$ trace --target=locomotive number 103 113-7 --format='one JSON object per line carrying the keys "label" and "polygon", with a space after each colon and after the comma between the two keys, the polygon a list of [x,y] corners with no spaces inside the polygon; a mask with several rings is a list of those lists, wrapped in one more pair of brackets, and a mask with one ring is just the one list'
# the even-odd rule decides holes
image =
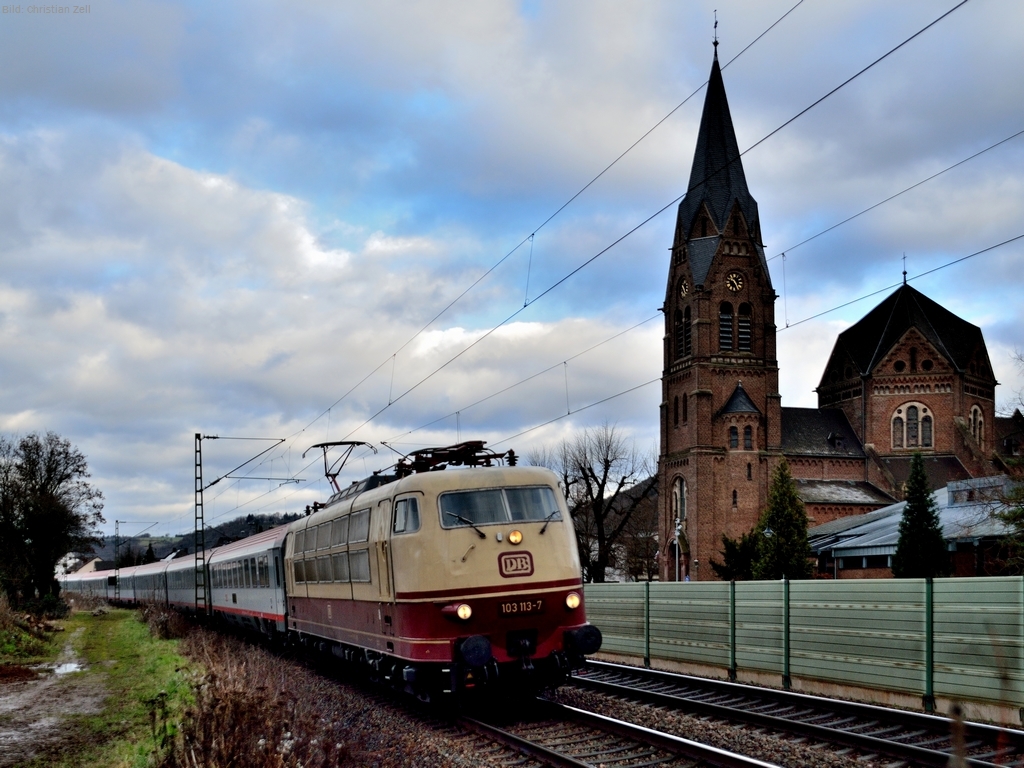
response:
{"label": "locomotive number 103 113-7", "polygon": [[515,615],[534,614],[543,613],[544,600],[539,598],[534,600],[503,601],[499,603],[499,611],[500,615]]}

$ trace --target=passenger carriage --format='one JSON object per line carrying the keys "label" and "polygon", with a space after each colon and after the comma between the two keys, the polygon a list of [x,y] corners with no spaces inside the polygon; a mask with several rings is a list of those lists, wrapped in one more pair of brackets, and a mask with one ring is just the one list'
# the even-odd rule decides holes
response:
{"label": "passenger carriage", "polygon": [[227,623],[241,629],[259,632],[269,637],[282,637],[286,629],[284,581],[283,576],[283,547],[288,528],[281,526],[215,549],[208,560],[213,614]]}

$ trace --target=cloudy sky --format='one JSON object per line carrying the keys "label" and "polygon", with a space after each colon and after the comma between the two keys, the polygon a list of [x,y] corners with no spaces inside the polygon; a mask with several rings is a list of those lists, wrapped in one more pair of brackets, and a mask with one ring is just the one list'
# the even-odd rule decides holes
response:
{"label": "cloudy sky", "polygon": [[[685,191],[711,57],[715,8],[726,87],[741,149],[750,189],[758,201],[768,256],[775,288],[783,404],[808,407],[834,339],[900,282],[904,255],[910,278],[985,249],[993,249],[914,280],[914,286],[983,329],[998,380],[998,407],[1009,407],[1024,382],[1012,354],[1024,345],[1024,239],[998,245],[1024,234],[1024,134],[1024,91],[1024,6],[1010,0],[971,0],[760,144],[760,140],[959,2],[732,1],[244,2],[202,3],[92,0],[85,14],[29,13],[36,5],[0,15],[0,433],[55,430],[83,450],[106,501],[107,531],[183,532],[192,525],[194,434],[288,439],[245,470],[262,480],[223,481],[206,492],[208,522],[253,513],[296,511],[328,492],[310,445],[327,440],[386,441],[402,452],[472,438],[525,454],[586,426],[613,423],[646,450],[656,450],[664,288],[675,206],[654,215]],[[203,442],[207,483],[271,444],[223,440]],[[357,451],[342,482],[394,463],[394,452]],[[982,154],[822,235],[822,231],[984,150]],[[670,112],[670,116],[565,208],[560,207]],[[872,297],[801,322],[877,290]]]}

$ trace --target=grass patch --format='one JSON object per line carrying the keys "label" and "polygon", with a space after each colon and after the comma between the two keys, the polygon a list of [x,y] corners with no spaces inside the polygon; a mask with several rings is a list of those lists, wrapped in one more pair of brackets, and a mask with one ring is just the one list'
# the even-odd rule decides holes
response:
{"label": "grass patch", "polygon": [[160,759],[164,747],[174,735],[174,721],[191,699],[187,676],[188,662],[178,654],[178,640],[154,638],[144,617],[137,611],[111,610],[103,612],[76,612],[65,621],[66,633],[78,656],[86,665],[86,671],[72,674],[69,687],[101,686],[107,693],[101,713],[90,715],[71,715],[65,723],[66,734],[55,754],[46,753],[26,764],[26,768],[76,768],[80,766],[122,768],[150,766]]}
{"label": "grass patch", "polygon": [[15,664],[21,665],[46,662],[55,658],[61,647],[60,636],[35,630],[10,608],[6,595],[0,590],[0,665]]}

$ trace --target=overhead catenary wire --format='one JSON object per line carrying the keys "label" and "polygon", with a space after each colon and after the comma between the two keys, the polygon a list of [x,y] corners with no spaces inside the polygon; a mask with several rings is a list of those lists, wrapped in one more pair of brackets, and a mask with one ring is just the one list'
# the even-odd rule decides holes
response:
{"label": "overhead catenary wire", "polygon": [[[707,85],[705,81],[665,115],[548,216],[536,227],[473,282],[394,351],[392,358],[404,349],[525,244],[529,241],[531,245],[531,264],[532,262],[532,246],[535,235],[554,219],[641,143]],[[738,59],[801,5],[805,0],[798,1],[721,67],[726,68]],[[329,408],[321,412],[300,431],[305,431],[350,395],[385,365],[388,359],[385,359],[334,402]]]}
{"label": "overhead catenary wire", "polygon": [[867,213],[940,176],[1024,134],[1024,128],[951,165],[872,205],[840,221],[793,245],[789,246],[766,260],[770,262],[781,257],[785,261],[786,251],[790,252]]}
{"label": "overhead catenary wire", "polygon": [[[963,0],[929,23],[880,56],[774,129],[743,151],[734,159],[706,174],[705,178],[696,182],[683,194],[663,206],[552,284],[526,305],[517,309],[510,315],[425,376],[396,398],[394,402],[398,402],[477,345],[516,317],[527,308],[543,298],[627,238],[683,199],[687,194],[772,137],[849,84],[964,5],[971,0]],[[390,403],[377,411],[347,434],[346,440],[391,407]]]}
{"label": "overhead catenary wire", "polygon": [[[412,386],[348,433],[347,438],[375,419],[391,406],[409,394],[467,352],[517,316],[526,308],[542,298],[590,264],[613,247],[681,200],[685,195],[681,195],[638,224],[606,247],[565,275],[532,300],[474,341],[465,348]],[[920,35],[969,1],[962,1],[897,45],[769,133],[742,152],[739,156],[743,156],[789,125],[842,88]],[[506,259],[527,241],[529,237],[521,242],[436,315],[419,331],[397,350],[400,351],[441,316]],[[622,158],[625,154],[650,133],[649,131],[572,197],[531,233],[531,237]],[[388,361],[386,359],[333,404],[331,408],[338,404],[384,365]],[[797,7],[802,3],[797,3],[753,42],[758,40]],[[656,124],[655,128],[700,90],[696,91]],[[330,408],[308,423],[307,428],[326,413],[330,413]],[[290,439],[305,431],[301,430],[291,435]],[[741,53],[750,48],[751,42]],[[729,63],[735,60],[740,54],[736,55]],[[799,322],[805,322],[808,318]],[[300,472],[308,468],[304,467]]]}

